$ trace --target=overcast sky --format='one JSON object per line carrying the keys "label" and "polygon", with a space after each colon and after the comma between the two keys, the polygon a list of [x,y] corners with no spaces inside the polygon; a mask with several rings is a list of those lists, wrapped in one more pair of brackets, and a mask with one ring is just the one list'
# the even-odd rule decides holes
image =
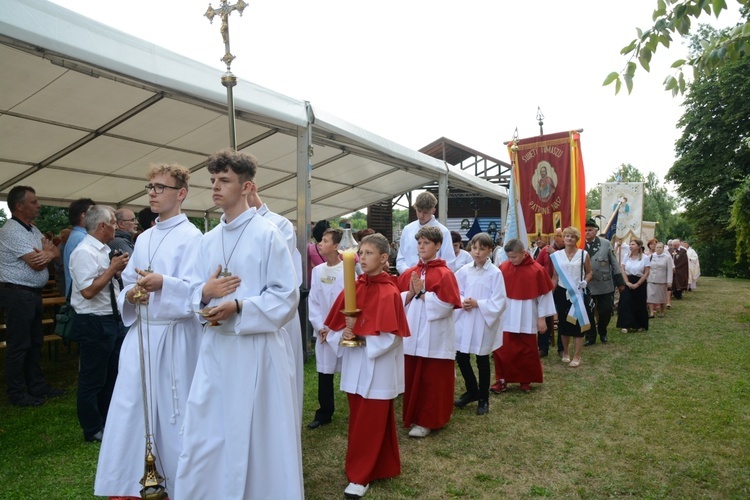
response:
{"label": "overcast sky", "polygon": [[[583,128],[582,147],[588,190],[606,179],[621,163],[629,163],[645,173],[653,170],[662,179],[674,161],[674,144],[681,132],[675,126],[682,113],[681,98],[674,98],[661,86],[672,62],[686,54],[686,46],[678,39],[668,51],[660,46],[652,61],[651,73],[638,69],[633,93],[615,96],[613,87],[601,87],[608,72],[621,70],[627,61],[619,53],[636,35],[636,27],[648,28],[656,0],[580,0],[573,2],[550,0],[497,1],[395,0],[368,1],[340,0],[251,0],[242,17],[235,12],[230,17],[231,49],[236,58],[231,70],[240,78],[304,101],[406,147],[417,149],[443,136],[507,162],[508,154],[503,142],[511,139],[516,127],[521,137],[538,136],[537,106],[543,111],[545,133]],[[217,17],[211,25],[203,15],[209,3],[202,0],[53,0],[58,4],[116,28],[222,70],[223,45]],[[733,12],[703,20],[723,27],[738,20],[736,2],[730,2]]]}

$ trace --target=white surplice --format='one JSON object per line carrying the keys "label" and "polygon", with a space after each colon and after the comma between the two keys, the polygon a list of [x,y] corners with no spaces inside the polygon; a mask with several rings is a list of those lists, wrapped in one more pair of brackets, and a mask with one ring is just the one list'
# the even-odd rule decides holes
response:
{"label": "white surplice", "polygon": [[403,338],[392,333],[381,332],[377,335],[366,335],[366,345],[362,347],[342,347],[338,345],[342,337],[343,330],[329,332],[329,337],[332,349],[342,358],[340,389],[345,392],[359,395],[367,399],[388,400],[396,398],[405,389]]}
{"label": "white surplice", "polygon": [[[206,325],[194,378],[187,404],[183,436],[183,450],[179,460],[173,500],[246,499],[276,498],[295,499],[304,497],[300,434],[295,413],[294,375],[288,359],[288,349],[282,327],[293,318],[299,301],[299,292],[291,258],[283,238],[275,226],[251,208],[227,224],[223,216],[220,225],[202,237],[200,248],[201,281],[206,282],[219,265],[228,267],[229,272],[241,278],[240,286],[233,294],[209,301],[209,307],[236,298],[242,302],[242,313],[230,316],[218,326]],[[203,287],[202,283],[193,291],[193,307],[199,309]]]}
{"label": "white surplice", "polygon": [[324,322],[334,302],[344,288],[343,267],[343,262],[339,261],[335,266],[329,266],[326,262],[315,266],[312,271],[310,285],[310,292],[308,296],[308,310],[309,318],[314,330],[316,366],[317,373],[332,374],[341,371],[341,359],[336,355],[336,351],[329,340],[321,343],[318,338],[318,331],[325,326]]}
{"label": "white surplice", "polygon": [[[300,420],[300,429],[302,416],[304,385],[304,350],[299,313],[297,309],[293,318],[283,327],[288,335],[288,344],[292,354],[291,360],[295,376],[295,386],[297,405],[296,412]],[[301,256],[296,248],[297,241],[293,226],[287,218],[271,211],[264,202],[257,210],[258,214],[274,224],[279,230],[284,238],[288,250],[293,261],[296,280],[298,287],[302,284]]]}
{"label": "white surplice", "polygon": [[191,287],[198,278],[196,266],[201,233],[183,214],[156,224],[139,236],[127,267],[122,274],[124,287],[118,298],[118,306],[124,322],[130,329],[122,344],[118,375],[104,432],[95,482],[95,494],[99,496],[138,496],[142,486],[138,483],[144,473],[145,449],[145,432],[137,316],[136,306],[127,302],[124,295],[134,286],[137,276],[135,269],[145,270],[149,268],[164,276],[162,289],[150,294],[148,306],[140,306],[146,370],[150,370],[147,386],[151,409],[149,417],[158,469],[167,479],[167,492],[172,493],[182,438],[180,434],[187,399],[197,359],[201,336],[201,326],[192,310]]}
{"label": "white surplice", "polygon": [[[415,356],[440,359],[455,359],[455,324],[453,316],[454,306],[439,299],[435,292],[427,291],[421,299],[413,298],[408,305],[404,304],[411,335],[403,340],[405,354]],[[402,301],[406,303],[407,292],[402,292]]]}
{"label": "white surplice", "polygon": [[470,310],[456,309],[454,313],[456,333],[456,350],[463,353],[479,355],[487,355],[491,353],[498,335],[502,336],[501,327],[501,319],[506,306],[506,296],[505,283],[501,271],[488,259],[482,267],[477,267],[473,262],[464,266],[456,272],[456,276],[462,303],[465,298],[476,299],[478,307]]}

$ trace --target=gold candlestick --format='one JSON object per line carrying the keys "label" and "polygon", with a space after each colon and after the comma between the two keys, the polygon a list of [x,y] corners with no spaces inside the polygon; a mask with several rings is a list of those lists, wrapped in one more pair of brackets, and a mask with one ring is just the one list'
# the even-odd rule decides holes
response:
{"label": "gold candlestick", "polygon": [[[346,347],[362,347],[366,345],[366,338],[356,335],[354,339],[344,339],[342,338],[339,342],[339,346]],[[341,310],[341,313],[349,317],[357,317],[361,312],[360,308],[352,311]]]}

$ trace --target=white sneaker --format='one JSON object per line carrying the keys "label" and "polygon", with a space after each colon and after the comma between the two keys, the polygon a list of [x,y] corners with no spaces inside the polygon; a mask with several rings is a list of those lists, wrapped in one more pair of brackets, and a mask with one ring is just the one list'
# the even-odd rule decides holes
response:
{"label": "white sneaker", "polygon": [[425,437],[431,433],[431,429],[418,425],[414,425],[410,431],[409,434],[410,437],[416,437],[421,438]]}
{"label": "white sneaker", "polygon": [[361,498],[365,495],[369,488],[369,484],[365,485],[358,484],[354,483],[350,483],[347,487],[344,492],[345,498],[350,499],[356,499]]}

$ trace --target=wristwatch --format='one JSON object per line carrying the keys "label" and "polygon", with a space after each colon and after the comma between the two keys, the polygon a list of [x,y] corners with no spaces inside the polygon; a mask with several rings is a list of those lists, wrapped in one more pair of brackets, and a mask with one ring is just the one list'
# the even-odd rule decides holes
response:
{"label": "wristwatch", "polygon": [[426,293],[426,291],[427,290],[423,289],[415,295],[415,298],[418,299]]}

